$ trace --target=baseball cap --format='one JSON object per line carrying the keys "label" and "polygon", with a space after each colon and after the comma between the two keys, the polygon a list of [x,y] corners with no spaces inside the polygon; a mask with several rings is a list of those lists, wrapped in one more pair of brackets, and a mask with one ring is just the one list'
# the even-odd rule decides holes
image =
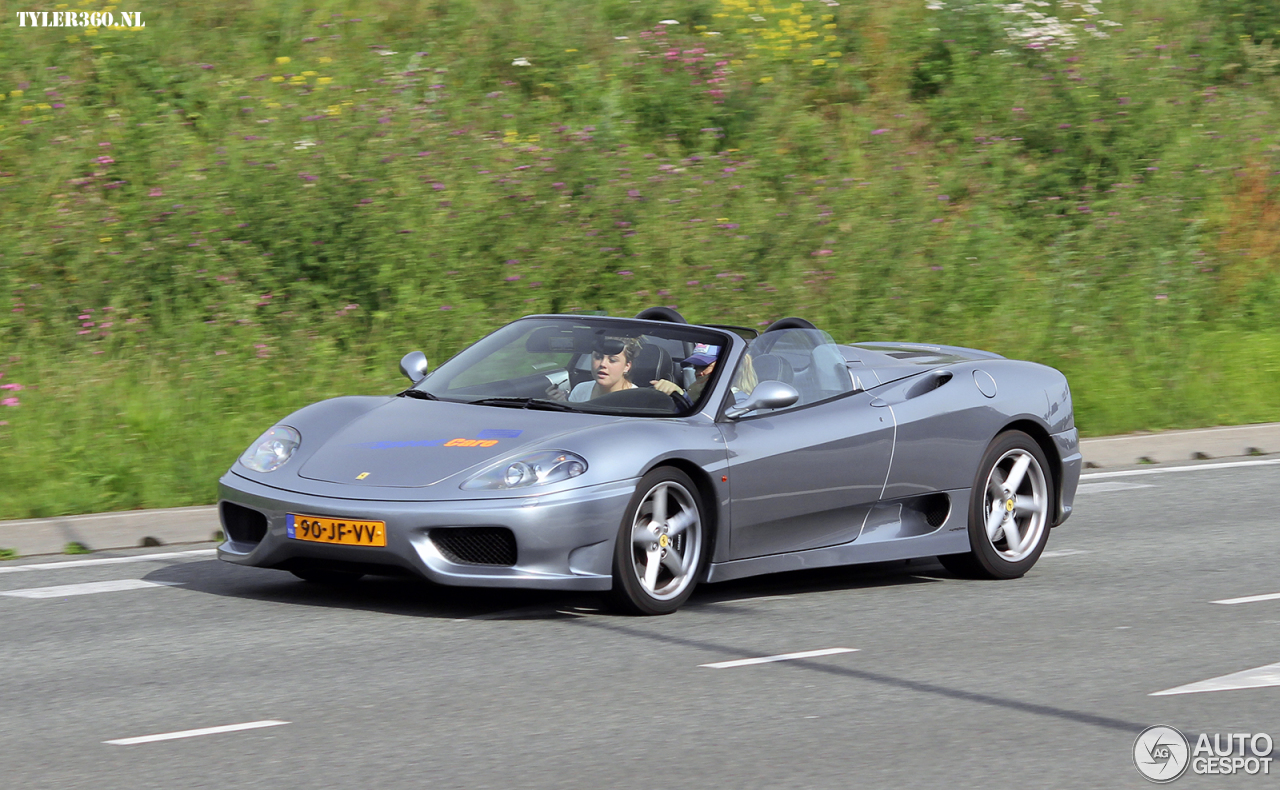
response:
{"label": "baseball cap", "polygon": [[682,361],[683,364],[701,367],[711,364],[717,360],[720,350],[720,346],[705,344],[696,344],[694,348],[694,353]]}

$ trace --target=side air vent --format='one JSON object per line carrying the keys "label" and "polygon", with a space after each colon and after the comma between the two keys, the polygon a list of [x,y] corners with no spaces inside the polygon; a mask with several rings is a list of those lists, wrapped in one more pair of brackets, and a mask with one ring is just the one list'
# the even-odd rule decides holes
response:
{"label": "side air vent", "polygon": [[220,506],[220,515],[224,532],[231,542],[241,544],[256,545],[265,537],[268,525],[265,515],[257,511],[231,502],[223,501]]}
{"label": "side air vent", "polygon": [[918,397],[941,387],[953,378],[953,373],[949,371],[932,371],[925,374],[911,386],[906,395],[907,399]]}
{"label": "side air vent", "polygon": [[517,563],[517,546],[511,530],[503,527],[460,527],[456,528],[437,528],[430,531],[430,538],[447,560],[454,563],[472,565],[513,566]]}
{"label": "side air vent", "polygon": [[929,526],[935,528],[942,526],[948,518],[951,510],[951,503],[948,495],[939,493],[925,497],[918,506],[923,512]]}

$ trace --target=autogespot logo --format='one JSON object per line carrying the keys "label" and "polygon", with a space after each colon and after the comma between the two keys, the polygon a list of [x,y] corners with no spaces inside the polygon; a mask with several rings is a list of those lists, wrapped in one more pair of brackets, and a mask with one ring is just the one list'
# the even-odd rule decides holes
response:
{"label": "autogespot logo", "polygon": [[1273,739],[1267,733],[1200,733],[1193,748],[1181,731],[1166,725],[1156,725],[1147,728],[1140,733],[1133,746],[1133,757],[1135,765],[1145,778],[1156,783],[1167,783],[1176,780],[1190,768],[1195,775],[1269,775],[1274,745]]}
{"label": "autogespot logo", "polygon": [[1147,728],[1140,733],[1133,746],[1133,757],[1135,765],[1141,774],[1150,781],[1157,783],[1171,782],[1182,776],[1189,764],[1190,748],[1189,743],[1179,730],[1165,725],[1156,725]]}

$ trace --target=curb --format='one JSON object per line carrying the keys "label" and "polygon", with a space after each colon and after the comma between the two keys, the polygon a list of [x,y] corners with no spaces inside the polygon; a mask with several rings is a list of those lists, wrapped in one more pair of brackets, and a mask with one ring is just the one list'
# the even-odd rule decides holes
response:
{"label": "curb", "polygon": [[[68,543],[77,543],[89,550],[117,549],[221,540],[221,528],[216,505],[117,512],[10,521],[0,521],[0,548],[11,549],[19,555],[62,554]],[[1280,453],[1280,422],[1230,427],[1134,434],[1081,440],[1080,445],[1087,469]]]}

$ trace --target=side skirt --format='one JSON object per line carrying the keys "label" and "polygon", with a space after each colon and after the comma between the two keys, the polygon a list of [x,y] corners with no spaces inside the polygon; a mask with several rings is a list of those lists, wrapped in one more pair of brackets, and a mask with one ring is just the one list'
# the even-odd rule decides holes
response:
{"label": "side skirt", "polygon": [[[718,582],[765,574],[816,568],[879,562],[962,553],[970,551],[967,523],[970,493],[968,488],[946,492],[951,498],[950,514],[942,525],[928,534],[880,540],[869,539],[876,535],[894,534],[893,522],[885,521],[874,531],[864,530],[862,535],[854,541],[829,547],[715,563],[709,566],[705,581]],[[887,507],[892,507],[892,503],[882,503]]]}

